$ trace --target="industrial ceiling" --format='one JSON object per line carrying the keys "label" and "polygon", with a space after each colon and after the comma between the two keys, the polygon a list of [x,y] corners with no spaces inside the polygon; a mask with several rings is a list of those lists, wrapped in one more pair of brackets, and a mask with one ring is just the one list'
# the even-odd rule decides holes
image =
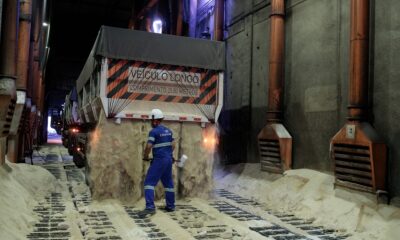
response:
{"label": "industrial ceiling", "polygon": [[91,49],[101,25],[105,25],[119,27],[127,27],[132,14],[133,8],[141,9],[147,1],[144,0],[50,0],[48,3],[48,13],[45,19],[49,22],[50,28],[50,35],[49,44],[50,52],[46,68],[45,76],[46,82],[46,99],[49,109],[60,107],[64,100],[65,96],[73,87],[78,76]]}

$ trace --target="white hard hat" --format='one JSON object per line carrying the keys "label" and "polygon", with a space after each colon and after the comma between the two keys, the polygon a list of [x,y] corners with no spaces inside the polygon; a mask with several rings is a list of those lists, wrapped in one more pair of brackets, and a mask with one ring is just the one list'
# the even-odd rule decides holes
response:
{"label": "white hard hat", "polygon": [[164,116],[161,110],[159,109],[153,109],[151,112],[151,118],[154,119],[163,119],[164,117]]}

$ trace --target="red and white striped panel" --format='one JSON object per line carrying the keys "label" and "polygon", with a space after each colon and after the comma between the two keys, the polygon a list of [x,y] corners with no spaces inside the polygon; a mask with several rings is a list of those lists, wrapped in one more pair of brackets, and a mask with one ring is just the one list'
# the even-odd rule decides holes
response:
{"label": "red and white striped panel", "polygon": [[[207,118],[206,117],[196,116],[182,116],[172,115],[174,116],[169,115],[165,115],[164,118],[165,121],[170,121],[189,122],[196,122],[203,123],[201,122],[207,123],[209,122]],[[118,115],[115,117],[119,117],[133,119],[149,120],[151,119],[150,115],[144,114],[126,113],[122,116],[118,116]]]}

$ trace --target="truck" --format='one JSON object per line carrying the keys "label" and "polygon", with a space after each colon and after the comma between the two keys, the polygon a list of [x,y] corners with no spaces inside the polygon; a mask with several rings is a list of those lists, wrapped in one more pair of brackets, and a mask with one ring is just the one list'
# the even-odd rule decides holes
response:
{"label": "truck", "polygon": [[[66,98],[63,120],[63,142],[73,156],[75,164],[79,167],[84,167],[91,189],[97,188],[100,196],[125,194],[117,190],[110,193],[100,187],[113,187],[101,178],[110,173],[111,177],[133,182],[136,190],[143,176],[136,176],[131,168],[144,169],[141,156],[149,128],[150,112],[154,107],[163,110],[165,124],[173,130],[178,147],[176,158],[184,151],[191,152],[194,159],[201,159],[206,155],[212,158],[217,140],[217,129],[216,124],[222,108],[225,59],[225,46],[223,42],[159,34],[120,28],[102,26],[87,60],[76,82],[76,87]],[[210,175],[209,169],[213,161],[203,160],[208,169],[206,175]],[[123,188],[122,184],[116,184],[115,189]],[[186,144],[195,141],[192,147]],[[197,157],[198,152],[203,155]],[[208,179],[211,176],[202,176]]]}
{"label": "truck", "polygon": [[65,101],[61,115],[62,121],[61,136],[62,140],[62,144],[68,149],[68,153],[73,156],[73,161],[75,165],[79,168],[83,168],[85,165],[85,157],[82,152],[79,146],[84,146],[85,142],[79,144],[79,139],[86,137],[86,134],[92,130],[96,124],[92,122],[86,123],[82,122],[78,114],[78,97],[77,92],[75,87],[65,96]]}

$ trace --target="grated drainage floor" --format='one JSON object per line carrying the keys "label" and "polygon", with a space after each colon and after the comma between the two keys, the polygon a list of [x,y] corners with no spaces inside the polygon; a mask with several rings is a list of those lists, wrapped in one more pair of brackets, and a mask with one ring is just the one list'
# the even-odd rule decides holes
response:
{"label": "grated drainage floor", "polygon": [[[89,189],[86,191],[75,191],[72,182],[84,185],[84,173],[74,165],[70,164],[63,165],[49,163],[41,166],[46,169],[58,179],[63,180],[67,180],[67,185],[76,211],[80,214],[77,223],[82,235],[82,239],[95,240],[118,240],[122,239],[118,234],[105,211],[89,211],[87,207],[91,202],[91,195]],[[71,234],[69,231],[69,226],[66,221],[65,210],[67,206],[62,202],[69,199],[63,199],[62,193],[51,193],[51,195],[45,198],[45,201],[41,202],[34,208],[34,212],[38,215],[40,220],[35,224],[33,232],[27,235],[27,239],[38,240],[52,239],[55,240],[64,240],[71,239]]]}
{"label": "grated drainage floor", "polygon": [[55,162],[59,160],[59,158],[58,154],[47,154],[45,158],[45,161],[48,162]]}
{"label": "grated drainage floor", "polygon": [[46,197],[44,202],[39,203],[39,205],[35,207],[33,211],[38,215],[40,220],[34,226],[33,232],[27,235],[28,239],[36,240],[49,239],[61,239],[59,240],[69,239],[71,234],[68,230],[69,226],[65,224],[65,215],[63,215],[65,210],[65,206],[62,202],[62,197],[61,193],[51,193],[50,196]]}
{"label": "grated drainage floor", "polygon": [[147,217],[143,218],[138,215],[139,211],[139,210],[132,208],[134,207],[129,207],[125,206],[124,209],[131,219],[132,218],[136,225],[137,225],[144,230],[147,234],[148,239],[153,240],[172,240],[164,233],[158,228],[156,224],[151,221],[151,217]]}
{"label": "grated drainage floor", "polygon": [[[270,223],[271,226],[265,227],[250,227],[250,229],[262,235],[267,237],[271,237],[276,240],[293,239],[308,239],[307,237],[294,233],[287,229],[281,226],[274,224]],[[243,210],[226,202],[222,201],[217,201],[210,205],[213,206],[221,212],[230,216],[240,221],[248,221],[255,220],[259,221],[263,220],[266,221],[265,219]]]}
{"label": "grated drainage floor", "polygon": [[[238,222],[242,222],[241,226],[251,230],[253,235],[258,234],[260,238],[280,240],[308,239],[335,240],[345,239],[351,236],[345,233],[315,225],[314,220],[299,218],[289,213],[272,211],[256,201],[239,195],[223,189],[216,189],[218,197],[215,201],[209,202],[210,206],[220,211],[223,215],[216,217],[212,214],[190,203],[178,204],[175,212],[165,212],[170,219],[175,222],[195,239],[244,239],[239,229],[234,229]],[[61,240],[72,239],[72,235],[81,233],[80,239],[95,240],[117,240],[124,239],[119,234],[116,227],[121,230],[119,225],[114,225],[107,212],[90,205],[93,200],[89,188],[85,189],[85,178],[83,171],[70,162],[56,162],[56,155],[47,154],[47,163],[41,165],[68,187],[70,198],[67,193],[53,192],[37,205],[34,209],[35,214],[39,217],[39,221],[35,224],[32,232],[27,235],[27,239],[36,240],[43,240],[48,239]],[[132,219],[136,226],[140,227],[147,235],[147,239],[154,240],[172,240],[168,231],[164,231],[149,217],[143,218],[139,217],[137,208],[124,206],[125,213]],[[75,223],[69,223],[66,214],[66,208],[71,211],[71,199],[78,218]],[[234,227],[231,223],[233,219],[237,220]],[[272,221],[266,220],[267,216],[272,216]],[[72,224],[76,228],[70,228],[70,224]]]}
{"label": "grated drainage floor", "polygon": [[80,184],[85,185],[84,180],[84,175],[82,171],[73,165],[65,165],[64,168],[67,176],[68,182],[68,188],[70,193],[76,210],[78,211],[83,222],[82,221],[78,224],[82,235],[84,239],[93,240],[118,240],[122,239],[118,234],[108,216],[105,211],[88,211],[87,205],[88,207],[92,200],[90,192],[88,187],[85,192],[79,191],[75,191],[71,183],[74,181]]}
{"label": "grated drainage floor", "polygon": [[46,164],[42,165],[42,167],[49,171],[56,179],[62,179],[62,176],[63,170],[59,165],[51,164]]}
{"label": "grated drainage floor", "polygon": [[[282,213],[276,212],[269,210],[264,210],[269,214],[274,216],[283,222],[284,222],[304,231],[311,236],[319,237],[319,239],[330,240],[339,240],[347,238],[351,236],[347,234],[337,234],[336,230],[330,229],[326,229],[320,226],[312,225],[314,220],[307,220],[298,218],[291,214]],[[242,205],[246,205],[250,206],[261,207],[261,204],[257,203],[256,201],[244,198],[236,194],[223,189],[217,189],[216,192],[219,196],[230,200]],[[250,228],[253,230],[263,235],[271,232],[269,228]],[[273,237],[276,239],[299,239],[297,238],[281,238]],[[224,210],[223,205],[216,205],[216,207],[221,206],[223,212]],[[227,213],[229,216],[229,211]]]}
{"label": "grated drainage floor", "polygon": [[91,211],[84,214],[83,218],[85,225],[89,227],[86,229],[81,228],[82,235],[84,236],[84,239],[93,240],[97,239],[106,240],[118,240],[122,239],[117,233],[112,223],[107,215],[104,211]]}
{"label": "grated drainage floor", "polygon": [[211,222],[214,220],[215,223],[217,223],[215,218],[213,218],[195,207],[190,205],[176,205],[176,212],[167,212],[167,214],[183,228],[190,232],[192,236],[196,239],[231,239],[236,236],[241,237],[235,230],[224,224],[204,225],[204,222]]}

